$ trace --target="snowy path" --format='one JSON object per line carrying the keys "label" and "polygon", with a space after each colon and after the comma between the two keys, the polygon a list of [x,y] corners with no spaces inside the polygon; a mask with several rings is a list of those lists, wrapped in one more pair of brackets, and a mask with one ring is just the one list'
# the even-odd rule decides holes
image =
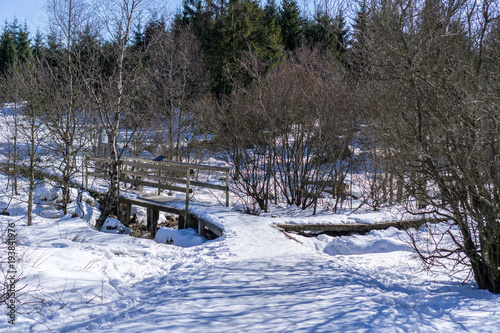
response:
{"label": "snowy path", "polygon": [[[498,315],[498,297],[445,279],[432,280],[421,274],[412,274],[405,265],[410,254],[402,251],[349,256],[331,256],[318,252],[287,238],[280,232],[270,227],[270,220],[242,214],[222,208],[194,205],[192,209],[225,227],[224,238],[189,248],[180,248],[122,235],[113,235],[94,232],[80,219],[63,220],[58,223],[42,220],[36,227],[38,233],[27,238],[52,255],[36,275],[45,281],[51,281],[51,275],[61,275],[53,287],[52,297],[63,288],[61,276],[70,276],[80,291],[89,288],[89,296],[98,293],[100,283],[104,284],[104,296],[86,304],[76,297],[68,297],[67,304],[60,310],[60,302],[51,302],[38,318],[39,324],[27,319],[19,327],[24,331],[41,332],[49,329],[59,332],[349,332],[449,332],[471,331],[496,332],[498,320],[490,320]],[[86,233],[86,239],[79,243],[63,238],[64,230],[70,230],[70,238],[80,232]],[[92,269],[82,270],[77,268],[98,259]]]}

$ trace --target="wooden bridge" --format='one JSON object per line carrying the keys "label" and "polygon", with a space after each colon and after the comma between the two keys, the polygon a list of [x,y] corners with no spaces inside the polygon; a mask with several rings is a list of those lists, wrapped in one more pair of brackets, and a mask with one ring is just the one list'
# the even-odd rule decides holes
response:
{"label": "wooden bridge", "polygon": [[[225,191],[226,197],[225,206],[229,206],[229,168],[167,161],[155,161],[136,158],[124,158],[121,162],[119,179],[125,187],[127,183],[138,186],[146,186],[158,189],[158,194],[144,195],[137,191],[133,191],[138,197],[130,198],[121,197],[117,215],[120,221],[125,224],[130,220],[131,207],[135,205],[147,208],[147,226],[153,236],[155,235],[160,211],[179,215],[179,228],[191,228],[196,229],[200,235],[211,237],[222,236],[223,230],[218,226],[206,221],[189,211],[189,201],[193,186]],[[279,224],[275,227],[286,232],[296,232],[305,235],[314,235],[320,232],[335,235],[347,235],[355,233],[363,234],[373,230],[379,230],[394,227],[400,229],[417,228],[426,223],[436,223],[448,220],[444,218],[422,218],[416,219],[368,224],[362,223],[336,224]],[[110,163],[110,159],[94,158],[86,158],[85,163],[85,170],[82,188],[90,192],[100,195],[104,193],[88,188],[88,177],[107,178],[106,165]],[[204,170],[225,173],[225,186],[216,185],[197,181],[191,181],[192,175],[196,174],[196,170]],[[169,196],[158,195],[163,189],[186,193],[186,200],[175,199]],[[49,178],[56,181],[60,181],[59,177],[37,170],[37,176]],[[0,169],[7,173],[14,167],[10,163],[0,163]],[[179,208],[178,202],[185,202],[184,208]],[[171,185],[175,183],[182,184],[185,187]],[[89,171],[89,168],[94,168],[94,172]],[[19,166],[20,170],[26,167]]]}
{"label": "wooden bridge", "polygon": [[[121,159],[118,180],[121,189],[120,193],[129,184],[136,187],[146,186],[157,190],[157,194],[144,195],[139,191],[132,191],[138,196],[134,198],[126,198],[119,195],[118,218],[122,223],[127,224],[131,217],[131,208],[134,205],[147,208],[147,227],[153,237],[155,236],[160,212],[165,212],[179,215],[179,229],[188,228],[196,228],[201,236],[218,237],[222,235],[222,229],[189,212],[190,197],[193,192],[193,187],[208,188],[225,192],[225,204],[229,207],[229,168],[161,160],[151,160],[129,157]],[[108,169],[112,161],[108,159],[98,158],[85,158],[84,189],[103,195],[102,193],[89,189],[88,182],[88,176],[109,179]],[[218,185],[191,179],[198,175],[200,170],[225,174],[225,186]],[[163,190],[185,193],[185,200],[179,199],[169,196],[160,195]],[[174,203],[184,202],[183,210]],[[94,171],[89,171],[90,167]]]}
{"label": "wooden bridge", "polygon": [[359,223],[337,224],[279,224],[275,226],[280,230],[288,232],[293,231],[305,235],[316,235],[318,232],[330,234],[335,236],[355,234],[353,233],[363,234],[373,230],[381,230],[393,227],[400,229],[416,228],[417,229],[427,223],[438,223],[448,220],[444,218],[417,218],[419,219],[414,219],[399,221],[372,223]]}

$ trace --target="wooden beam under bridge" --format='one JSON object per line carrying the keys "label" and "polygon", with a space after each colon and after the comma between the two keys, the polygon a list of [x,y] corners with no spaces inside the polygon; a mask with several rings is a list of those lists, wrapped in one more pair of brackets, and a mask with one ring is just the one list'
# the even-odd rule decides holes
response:
{"label": "wooden beam under bridge", "polygon": [[[131,206],[134,205],[145,207],[147,210],[147,223],[149,230],[156,230],[160,211],[175,214],[179,216],[179,222],[178,229],[194,228],[200,236],[207,236],[207,229],[218,237],[222,236],[223,230],[218,226],[204,220],[195,214],[188,212],[187,215],[190,217],[186,220],[184,217],[186,214],[186,210],[173,207],[169,204],[176,202],[183,202],[183,200],[177,200],[164,196],[152,195],[154,196],[141,197],[132,199],[128,198],[120,198],[120,203],[121,207],[118,207],[119,216],[118,217],[121,222],[128,221],[130,220],[130,216]],[[153,235],[156,234],[152,232]]]}
{"label": "wooden beam under bridge", "polygon": [[394,227],[399,229],[418,228],[427,223],[436,223],[445,221],[448,219],[424,218],[408,220],[374,223],[370,224],[360,223],[338,224],[279,224],[275,227],[284,231],[288,232],[292,231],[301,233],[310,232],[327,232],[338,233],[338,235],[356,233],[366,233],[372,230],[380,230],[387,229],[391,227]]}

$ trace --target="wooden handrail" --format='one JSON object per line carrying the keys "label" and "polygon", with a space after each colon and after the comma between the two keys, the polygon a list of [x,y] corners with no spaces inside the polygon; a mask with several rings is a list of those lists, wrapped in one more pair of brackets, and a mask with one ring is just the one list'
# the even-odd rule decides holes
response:
{"label": "wooden handrail", "polygon": [[139,158],[133,157],[123,157],[122,160],[132,160],[139,161],[152,164],[162,164],[173,165],[178,166],[184,168],[190,168],[202,170],[209,170],[223,172],[229,171],[229,167],[223,167],[206,165],[189,163],[185,163],[173,161],[154,161],[146,159]]}
{"label": "wooden handrail", "polygon": [[[229,167],[210,166],[198,164],[176,162],[172,161],[154,161],[140,158],[130,157],[125,157],[118,163],[123,166],[130,166],[154,170],[158,170],[158,175],[146,174],[148,173],[124,170],[120,170],[120,174],[134,176],[134,177],[158,180],[158,183],[143,181],[132,182],[120,176],[120,181],[153,187],[160,189],[168,189],[179,192],[186,192],[186,200],[189,200],[188,196],[192,191],[191,186],[195,186],[203,188],[207,188],[226,192],[226,206],[229,206]],[[192,181],[190,176],[195,169],[223,172],[226,174],[226,186],[216,185],[198,181]],[[92,161],[108,164],[113,162],[110,159],[86,157],[84,161],[85,167],[85,188],[88,188],[88,175],[102,178],[106,178],[106,175],[88,171],[89,166],[87,162]],[[162,171],[172,172],[183,175],[186,179],[166,176],[162,175]],[[172,183],[185,184],[186,188],[160,184],[162,181]]]}

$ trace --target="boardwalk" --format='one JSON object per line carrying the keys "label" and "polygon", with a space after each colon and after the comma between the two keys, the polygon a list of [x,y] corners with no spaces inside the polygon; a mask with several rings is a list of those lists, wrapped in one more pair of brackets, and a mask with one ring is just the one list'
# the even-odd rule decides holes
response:
{"label": "boardwalk", "polygon": [[386,229],[393,227],[400,229],[414,228],[418,228],[424,224],[430,222],[436,222],[443,221],[443,219],[425,219],[420,219],[374,223],[359,223],[337,224],[278,224],[277,227],[282,230],[287,232],[292,231],[301,233],[312,232],[324,232],[341,235],[346,234],[359,233],[361,234],[366,233],[372,230],[379,230]]}

